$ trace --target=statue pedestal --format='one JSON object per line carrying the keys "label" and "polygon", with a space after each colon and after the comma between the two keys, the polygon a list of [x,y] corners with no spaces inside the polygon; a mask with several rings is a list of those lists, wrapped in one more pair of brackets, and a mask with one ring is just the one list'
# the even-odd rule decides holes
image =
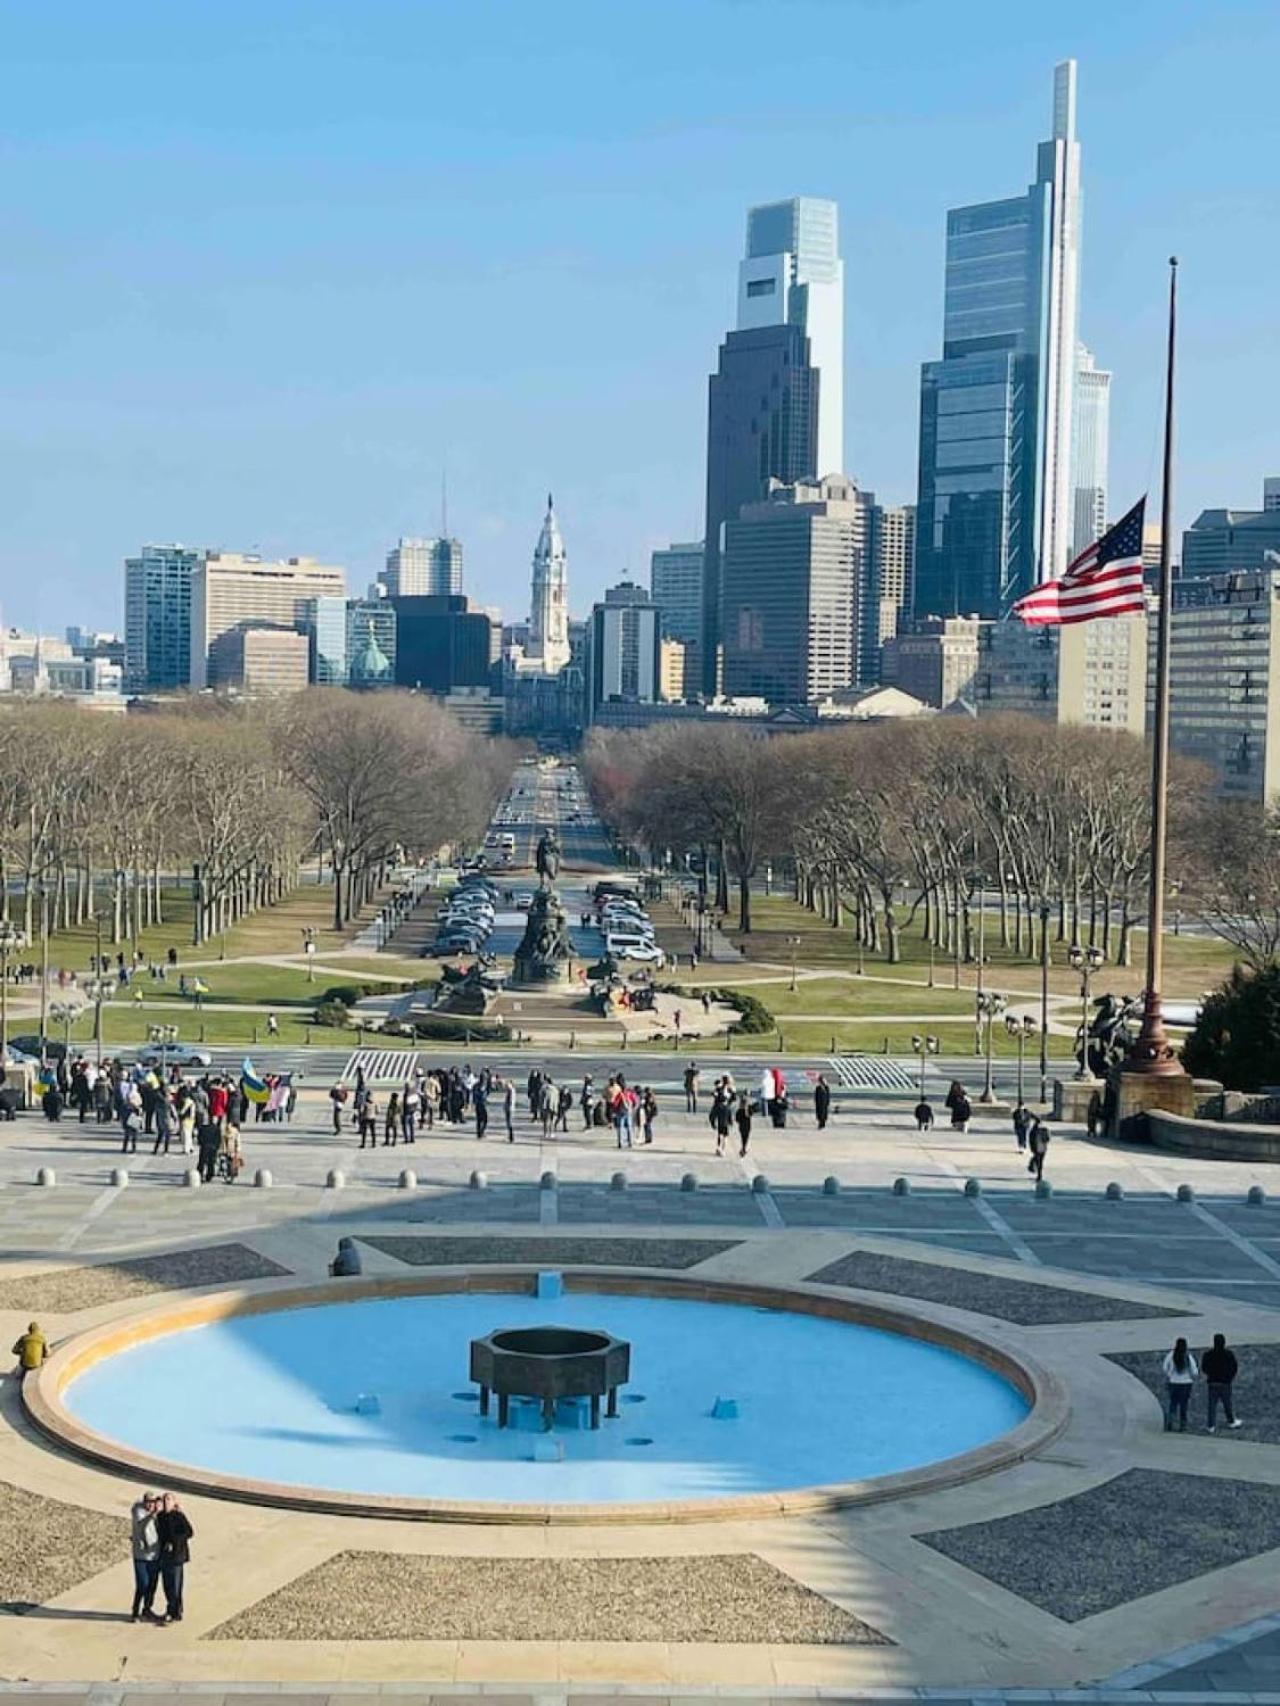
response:
{"label": "statue pedestal", "polygon": [[1124,1141],[1149,1142],[1145,1118],[1148,1111],[1159,1110],[1190,1118],[1195,1116],[1198,1094],[1196,1082],[1187,1074],[1159,1075],[1121,1070],[1116,1079],[1117,1093],[1111,1135]]}
{"label": "statue pedestal", "polygon": [[510,989],[531,990],[560,987],[569,984],[571,973],[571,964],[569,960],[548,962],[523,960],[517,955],[509,985]]}

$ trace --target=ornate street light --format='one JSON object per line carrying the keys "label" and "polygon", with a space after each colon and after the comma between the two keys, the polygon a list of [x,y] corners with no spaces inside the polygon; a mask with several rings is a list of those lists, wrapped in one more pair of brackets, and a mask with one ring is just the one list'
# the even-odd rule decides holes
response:
{"label": "ornate street light", "polygon": [[82,1010],[82,1003],[65,1000],[53,1003],[49,1011],[52,1022],[63,1027],[64,1058],[69,1052],[69,1035],[72,1024],[78,1019]]}
{"label": "ornate street light", "polygon": [[1081,980],[1081,998],[1082,1010],[1079,1063],[1075,1078],[1079,1082],[1094,1082],[1089,1065],[1088,1046],[1089,1016],[1089,990],[1092,977],[1105,962],[1106,957],[1102,949],[1092,944],[1083,949],[1077,944],[1072,944],[1068,953],[1069,964],[1079,973]]}
{"label": "ornate street light", "polygon": [[1029,1013],[1019,1017],[1012,1015],[1005,1015],[1006,1031],[1017,1041],[1017,1104],[1022,1105],[1024,1101],[1024,1061],[1026,1041],[1037,1033],[1037,1025],[1035,1020]]}
{"label": "ornate street light", "polygon": [[7,1059],[7,995],[9,976],[9,961],[11,955],[22,951],[29,944],[26,933],[7,919],[0,919],[0,1065]]}
{"label": "ornate street light", "polygon": [[985,1066],[984,1087],[979,1099],[983,1104],[992,1104],[995,1099],[993,1085],[993,1024],[996,1017],[1003,1013],[1007,1004],[1003,996],[995,992],[983,991],[978,994],[977,1003],[979,1018],[985,1022]]}
{"label": "ornate street light", "polygon": [[178,1026],[171,1024],[150,1024],[148,1028],[148,1037],[151,1043],[160,1046],[160,1074],[162,1081],[167,1075],[167,1049],[178,1041],[179,1031]]}
{"label": "ornate street light", "polygon": [[96,1050],[97,1064],[101,1066],[102,1054],[102,1004],[111,994],[113,986],[112,980],[100,973],[96,973],[85,980],[82,986],[87,999],[93,1004],[95,1012],[94,1027],[94,1038]]}
{"label": "ornate street light", "polygon": [[940,1050],[939,1038],[935,1035],[914,1034],[911,1039],[911,1048],[920,1059],[920,1099],[924,1101],[925,1091],[925,1075],[926,1063],[929,1056],[936,1056]]}

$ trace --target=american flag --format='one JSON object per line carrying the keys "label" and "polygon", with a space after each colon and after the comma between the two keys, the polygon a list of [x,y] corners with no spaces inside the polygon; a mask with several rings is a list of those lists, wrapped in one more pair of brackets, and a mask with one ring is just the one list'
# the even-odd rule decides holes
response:
{"label": "american flag", "polygon": [[1042,583],[1013,606],[1012,613],[1028,625],[1067,625],[1144,610],[1142,546],[1145,505],[1145,496],[1119,521],[1071,562],[1061,579]]}

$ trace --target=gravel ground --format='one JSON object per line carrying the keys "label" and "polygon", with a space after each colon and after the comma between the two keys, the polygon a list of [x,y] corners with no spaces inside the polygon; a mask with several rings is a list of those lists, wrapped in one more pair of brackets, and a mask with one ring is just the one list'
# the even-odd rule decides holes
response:
{"label": "gravel ground", "polygon": [[430,1237],[364,1235],[361,1241],[407,1264],[424,1266],[510,1263],[543,1266],[583,1265],[687,1269],[735,1247],[736,1240],[662,1239],[615,1237],[578,1237],[494,1236],[489,1238],[440,1236]]}
{"label": "gravel ground", "polygon": [[220,1640],[500,1640],[718,1643],[889,1644],[881,1633],[753,1555],[686,1558],[588,1559],[421,1557],[346,1551],[221,1624],[209,1637]]}
{"label": "gravel ground", "polygon": [[286,1276],[290,1271],[241,1244],[233,1243],[152,1256],[46,1271],[0,1281],[0,1311],[41,1312],[59,1316],[158,1291],[236,1284],[245,1281]]}
{"label": "gravel ground", "polygon": [[[1253,1443],[1280,1443],[1280,1345],[1232,1345],[1241,1367],[1233,1388],[1233,1404],[1244,1425],[1238,1430],[1224,1429],[1220,1412],[1218,1437],[1229,1440],[1243,1440]],[[1158,1350],[1109,1354],[1107,1358],[1143,1382],[1164,1405],[1166,1388],[1161,1366],[1168,1346],[1161,1346]],[[1192,1394],[1189,1427],[1204,1427],[1206,1419],[1207,1393],[1202,1379]],[[1205,1347],[1191,1344],[1198,1361]]]}
{"label": "gravel ground", "polygon": [[0,1482],[0,1612],[49,1601],[129,1555],[129,1527],[127,1521],[73,1505],[60,1503]]}
{"label": "gravel ground", "polygon": [[1001,1519],[917,1536],[920,1541],[1066,1622],[1073,1623],[1280,1546],[1280,1487],[1238,1480],[1134,1469],[1080,1495]]}
{"label": "gravel ground", "polygon": [[1148,1304],[1065,1289],[1029,1280],[1007,1278],[941,1265],[858,1250],[807,1276],[811,1282],[894,1294],[940,1303],[1029,1326],[1171,1316],[1187,1313]]}

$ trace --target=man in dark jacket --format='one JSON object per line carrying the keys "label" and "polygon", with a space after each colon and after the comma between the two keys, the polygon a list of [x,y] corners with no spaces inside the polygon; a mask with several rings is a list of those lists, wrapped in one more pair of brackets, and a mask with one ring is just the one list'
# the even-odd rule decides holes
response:
{"label": "man in dark jacket", "polygon": [[173,1495],[165,1494],[156,1521],[156,1532],[160,1549],[160,1570],[166,1602],[166,1622],[182,1621],[185,1569],[190,1557],[189,1544],[193,1536],[192,1526]]}
{"label": "man in dark jacket", "polygon": [[1207,1382],[1207,1432],[1215,1433],[1218,1407],[1222,1406],[1228,1427],[1234,1430],[1241,1426],[1241,1420],[1235,1416],[1232,1398],[1232,1386],[1238,1372],[1238,1363],[1234,1354],[1226,1345],[1225,1336],[1218,1332],[1214,1337],[1212,1348],[1205,1352],[1201,1360],[1201,1368]]}
{"label": "man in dark jacket", "polygon": [[818,1129],[822,1131],[826,1127],[830,1113],[831,1091],[824,1075],[819,1074],[814,1091],[815,1112]]}

